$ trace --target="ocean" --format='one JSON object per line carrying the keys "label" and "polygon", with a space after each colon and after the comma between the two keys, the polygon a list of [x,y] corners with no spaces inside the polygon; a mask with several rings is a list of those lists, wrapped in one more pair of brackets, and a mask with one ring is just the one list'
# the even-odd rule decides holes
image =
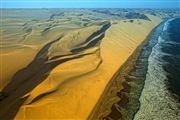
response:
{"label": "ocean", "polygon": [[180,17],[172,18],[173,19],[166,20],[156,27],[147,38],[146,42],[143,45],[140,51],[138,56],[135,61],[135,63],[132,68],[125,77],[127,84],[131,87],[129,92],[122,91],[117,93],[117,97],[121,97],[125,96],[128,97],[128,102],[126,105],[122,105],[121,101],[117,102],[112,105],[111,110],[109,114],[103,117],[104,120],[118,119],[120,118],[123,120],[180,120]]}
{"label": "ocean", "polygon": [[[170,19],[163,24],[163,28],[161,31],[160,35],[158,37],[157,42],[153,47],[150,55],[148,59],[148,67],[146,75],[146,77],[143,89],[139,100],[140,102],[140,106],[134,118],[136,120],[180,120],[180,100],[179,102],[180,94],[180,18],[178,17],[179,18],[174,18]],[[151,38],[150,40],[151,42],[155,39]]]}

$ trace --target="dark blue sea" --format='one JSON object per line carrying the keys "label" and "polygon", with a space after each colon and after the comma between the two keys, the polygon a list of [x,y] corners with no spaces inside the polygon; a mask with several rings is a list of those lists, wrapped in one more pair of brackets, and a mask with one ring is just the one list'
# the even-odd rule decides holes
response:
{"label": "dark blue sea", "polygon": [[[152,48],[151,52],[148,58],[148,68],[146,73],[146,77],[143,89],[142,90],[140,98],[139,97],[140,105],[139,109],[137,112],[134,118],[136,120],[180,120],[180,86],[180,17],[176,17],[178,18],[173,18],[168,20],[157,28],[158,30],[154,33],[151,35],[153,36],[158,32],[160,32],[157,39],[157,37],[151,37],[149,41],[156,41],[156,43]],[[162,29],[158,28],[162,27]]]}
{"label": "dark blue sea", "polygon": [[166,72],[168,88],[172,93],[174,93],[180,97],[180,18],[176,18],[169,22],[168,27],[167,25],[167,30],[165,30],[163,36],[162,34],[162,39],[163,37],[164,41],[161,45],[162,47],[161,49],[163,53],[167,53],[162,58],[164,61],[163,68]]}
{"label": "dark blue sea", "polygon": [[162,23],[155,28],[147,38],[146,42],[145,42],[140,50],[137,58],[136,58],[132,68],[127,74],[125,78],[130,89],[129,92],[123,91],[117,93],[117,97],[123,98],[124,97],[128,98],[126,105],[122,104],[121,100],[113,104],[111,108],[111,112],[107,116],[103,117],[106,120],[114,120],[118,119],[127,120],[180,120],[180,16],[175,18],[171,18],[162,22]]}

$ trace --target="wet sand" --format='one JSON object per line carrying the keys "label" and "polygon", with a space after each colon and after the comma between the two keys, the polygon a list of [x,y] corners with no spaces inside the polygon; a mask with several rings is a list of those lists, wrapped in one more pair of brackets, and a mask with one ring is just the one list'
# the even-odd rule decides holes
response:
{"label": "wet sand", "polygon": [[[148,60],[152,48],[155,44],[156,39],[149,41],[149,39],[153,39],[151,34],[152,34],[157,31],[155,27],[147,37],[146,40],[140,45],[139,46],[123,65],[123,66],[119,68],[119,69],[113,77],[108,85],[105,90],[104,93],[93,111],[89,119],[103,119],[107,120],[112,119],[122,119],[124,120],[129,119],[133,119],[140,106],[140,104],[139,100],[145,81],[147,72]],[[119,86],[121,85],[122,87]]]}

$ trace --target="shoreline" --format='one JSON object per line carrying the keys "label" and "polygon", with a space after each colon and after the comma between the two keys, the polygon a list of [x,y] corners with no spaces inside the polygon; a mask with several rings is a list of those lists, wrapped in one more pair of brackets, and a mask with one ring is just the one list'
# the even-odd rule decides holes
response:
{"label": "shoreline", "polygon": [[[172,31],[168,29],[170,28],[164,29],[164,28],[168,26],[163,26],[162,28],[163,30],[161,34],[158,38],[157,42],[154,46],[150,55],[148,59],[149,62],[148,67],[148,73],[150,74],[147,74],[145,83],[144,88],[139,99],[141,104],[141,105],[137,113],[134,118],[134,120],[154,119],[157,118],[165,120],[166,119],[179,119],[180,111],[179,106],[179,102],[176,101],[176,98],[173,97],[173,93],[171,93],[169,89],[167,84],[168,78],[167,79],[168,75],[172,72],[168,71],[165,71],[164,67],[163,69],[164,64],[162,64],[167,62],[167,64],[171,65],[175,64],[175,60],[174,63],[170,63],[170,61],[163,61],[163,57],[165,53],[174,53],[172,48],[168,48],[168,46],[163,45],[168,43],[166,42],[173,42],[177,39],[168,39],[165,32],[168,31]],[[168,51],[164,51],[164,47],[168,49]],[[174,54],[171,54],[170,58],[173,58]],[[167,20],[166,22],[165,20],[165,25],[167,24],[169,20]],[[168,79],[174,81],[176,81],[172,78]],[[169,65],[169,69],[172,70],[172,69]],[[163,36],[164,40],[161,40]],[[175,83],[178,85],[178,82]],[[174,73],[176,73],[175,71],[174,69]]]}
{"label": "shoreline", "polygon": [[[90,114],[88,118],[89,120],[94,119],[106,119],[106,118],[102,116],[109,116],[109,118],[112,114],[113,117],[115,113],[117,116],[122,118],[122,114],[120,112],[116,113],[117,112],[111,114],[111,112],[113,108],[113,107],[119,109],[118,107],[125,107],[129,102],[129,97],[125,94],[129,93],[132,88],[130,84],[129,83],[133,77],[134,76],[131,76],[132,78],[128,78],[129,76],[128,74],[131,73],[136,66],[135,66],[139,56],[140,56],[142,50],[149,41],[149,39],[151,35],[157,27],[163,23],[163,21],[153,28],[147,36],[142,43],[140,43],[130,56],[128,58],[125,62],[117,71],[113,76],[107,85],[103,93],[98,101],[96,105]],[[144,86],[145,78],[144,78],[142,86]],[[117,83],[121,85],[122,87],[117,86]],[[137,111],[134,111],[134,116],[138,110],[137,108]],[[107,100],[109,98],[113,100]],[[110,97],[106,97],[109,95],[110,95]],[[142,91],[143,87],[142,87],[141,91]],[[138,107],[139,109],[139,104]],[[102,113],[104,114],[99,114]],[[141,92],[139,93],[141,94]],[[117,104],[118,102],[118,106]],[[139,96],[140,98],[140,95]]]}
{"label": "shoreline", "polygon": [[[27,88],[35,86],[35,87],[24,95],[22,97],[28,96],[27,100],[20,107],[15,115],[15,119],[42,119],[46,118],[63,119],[87,119],[89,115],[98,102],[105,89],[109,84],[111,80],[114,75],[119,69],[127,60],[133,53],[143,42],[154,27],[163,20],[157,16],[155,16],[148,14],[147,16],[152,20],[150,21],[135,19],[131,22],[120,20],[116,20],[114,19],[110,20],[111,26],[107,31],[94,36],[94,33],[99,33],[100,28],[103,27],[101,23],[103,21],[96,25],[93,20],[91,25],[81,29],[78,28],[71,31],[66,31],[63,38],[55,43],[51,45],[49,49],[44,51],[48,51],[48,54],[38,54],[48,58],[42,65],[46,66],[46,63],[50,65],[51,71],[47,72],[43,69],[38,71],[36,75],[38,78],[35,80],[28,80],[27,84],[19,84],[19,86],[13,85],[12,83],[13,87],[17,87],[20,93],[26,92],[26,85],[29,87]],[[118,87],[109,88],[113,90],[112,91],[124,89],[124,93],[118,93],[119,96],[121,96],[121,102],[118,104],[124,105],[128,103],[128,98],[125,93],[131,90],[130,86],[125,81],[125,74],[121,78],[115,77],[116,81],[114,83]],[[64,56],[64,54],[73,52],[81,52],[77,55],[83,54],[82,58],[69,59],[71,55]],[[46,35],[49,39],[55,35],[59,37],[60,33],[55,33],[60,30],[56,28],[53,32]],[[89,45],[94,45],[99,38],[102,38],[100,45],[89,48]],[[68,61],[61,64],[57,64],[61,61],[60,60],[68,58]],[[126,73],[130,69],[130,65],[124,68]],[[113,97],[112,101],[119,101],[120,98]],[[48,75],[42,80],[40,80],[39,77],[44,75]],[[31,41],[27,40],[27,43],[32,42],[36,42],[36,40]],[[116,91],[112,94],[116,97]],[[88,41],[91,37],[92,42]],[[120,78],[122,81],[118,82]],[[92,53],[90,54],[84,54],[86,53]],[[123,97],[126,100],[122,100]],[[72,20],[72,25],[74,22]],[[49,114],[44,114],[46,112]],[[76,55],[71,56],[75,57]],[[54,67],[51,66],[53,64]],[[38,112],[38,116],[36,115]],[[86,51],[79,51],[84,50]]]}

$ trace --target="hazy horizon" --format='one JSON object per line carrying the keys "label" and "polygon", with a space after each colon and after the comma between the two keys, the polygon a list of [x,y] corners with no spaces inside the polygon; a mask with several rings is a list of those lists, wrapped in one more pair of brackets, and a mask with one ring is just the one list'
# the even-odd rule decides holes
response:
{"label": "hazy horizon", "polygon": [[25,0],[0,0],[1,11],[0,15],[1,23],[0,21],[1,32],[0,37],[0,105],[0,120],[71,120],[123,120],[179,120],[180,116],[180,77],[179,73],[180,69],[180,32],[180,19],[179,0],[109,0]]}

